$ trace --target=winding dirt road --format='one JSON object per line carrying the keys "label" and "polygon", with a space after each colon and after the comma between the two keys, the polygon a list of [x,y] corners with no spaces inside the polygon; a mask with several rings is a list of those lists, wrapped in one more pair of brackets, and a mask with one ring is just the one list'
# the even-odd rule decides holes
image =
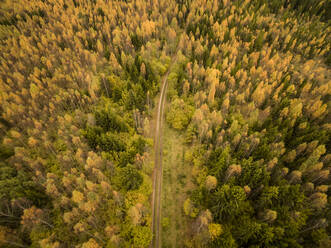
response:
{"label": "winding dirt road", "polygon": [[162,152],[161,131],[163,119],[163,115],[165,102],[167,85],[168,85],[167,81],[172,65],[176,62],[177,58],[177,48],[176,53],[172,59],[171,63],[166,73],[162,79],[162,86],[157,111],[157,116],[155,134],[154,140],[155,154],[155,160],[153,178],[153,184],[152,207],[152,229],[153,237],[152,242],[150,248],[157,248],[161,247],[161,202],[162,180]]}

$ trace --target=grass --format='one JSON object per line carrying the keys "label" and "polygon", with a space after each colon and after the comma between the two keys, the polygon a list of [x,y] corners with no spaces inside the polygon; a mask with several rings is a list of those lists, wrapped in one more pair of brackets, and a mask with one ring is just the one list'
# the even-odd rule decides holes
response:
{"label": "grass", "polygon": [[162,135],[163,149],[163,159],[162,163],[163,169],[162,194],[162,212],[161,216],[162,220],[162,247],[170,248],[185,247],[184,242],[188,235],[189,217],[185,216],[183,209],[183,205],[188,193],[192,189],[193,185],[191,181],[191,167],[187,164],[185,164],[184,159],[185,150],[190,149],[184,145],[184,138],[177,132],[169,128],[165,122]]}

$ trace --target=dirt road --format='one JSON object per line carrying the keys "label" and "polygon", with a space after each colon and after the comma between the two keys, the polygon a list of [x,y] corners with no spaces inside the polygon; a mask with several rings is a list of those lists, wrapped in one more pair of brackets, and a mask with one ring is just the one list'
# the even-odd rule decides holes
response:
{"label": "dirt road", "polygon": [[157,116],[155,134],[154,142],[155,152],[155,160],[153,178],[153,185],[152,208],[152,227],[153,237],[152,242],[150,248],[157,248],[161,247],[161,202],[162,180],[162,152],[161,131],[163,119],[164,106],[165,102],[167,85],[167,81],[172,65],[176,62],[177,58],[177,50],[176,53],[172,60],[167,72],[163,77],[162,80],[161,92],[158,105],[157,112]]}

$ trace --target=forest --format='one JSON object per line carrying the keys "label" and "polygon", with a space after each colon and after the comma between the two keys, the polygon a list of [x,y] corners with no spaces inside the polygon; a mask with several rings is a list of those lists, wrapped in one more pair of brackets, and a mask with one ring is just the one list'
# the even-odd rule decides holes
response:
{"label": "forest", "polygon": [[[331,141],[331,1],[326,0],[45,0],[0,0],[0,247],[64,248],[68,247],[85,248],[149,247],[226,248],[246,247],[253,248],[324,248],[331,247]],[[167,84],[164,116],[161,127],[163,158],[161,230],[162,242],[155,246],[153,198],[156,161],[156,115],[163,84]],[[174,239],[174,232],[181,238]],[[182,223],[171,223],[177,219]]]}

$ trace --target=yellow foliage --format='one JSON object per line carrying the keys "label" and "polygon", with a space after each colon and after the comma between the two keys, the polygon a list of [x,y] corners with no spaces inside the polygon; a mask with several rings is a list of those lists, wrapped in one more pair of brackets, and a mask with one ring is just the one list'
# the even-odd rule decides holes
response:
{"label": "yellow foliage", "polygon": [[103,247],[99,245],[95,240],[96,239],[91,238],[90,240],[89,238],[89,241],[82,244],[82,248],[99,248]]}
{"label": "yellow foliage", "polygon": [[184,208],[184,213],[192,218],[195,218],[197,215],[199,210],[193,206],[193,205],[190,199],[189,198],[185,200],[183,208]]}
{"label": "yellow foliage", "polygon": [[217,181],[216,177],[212,176],[208,175],[210,176],[207,176],[206,181],[206,187],[209,191],[215,189],[217,185]]}
{"label": "yellow foliage", "polygon": [[223,233],[223,229],[222,225],[214,223],[212,223],[208,225],[209,234],[212,240],[216,239],[217,238]]}
{"label": "yellow foliage", "polygon": [[84,195],[80,192],[75,190],[72,192],[72,200],[77,203],[81,203],[84,199]]}

